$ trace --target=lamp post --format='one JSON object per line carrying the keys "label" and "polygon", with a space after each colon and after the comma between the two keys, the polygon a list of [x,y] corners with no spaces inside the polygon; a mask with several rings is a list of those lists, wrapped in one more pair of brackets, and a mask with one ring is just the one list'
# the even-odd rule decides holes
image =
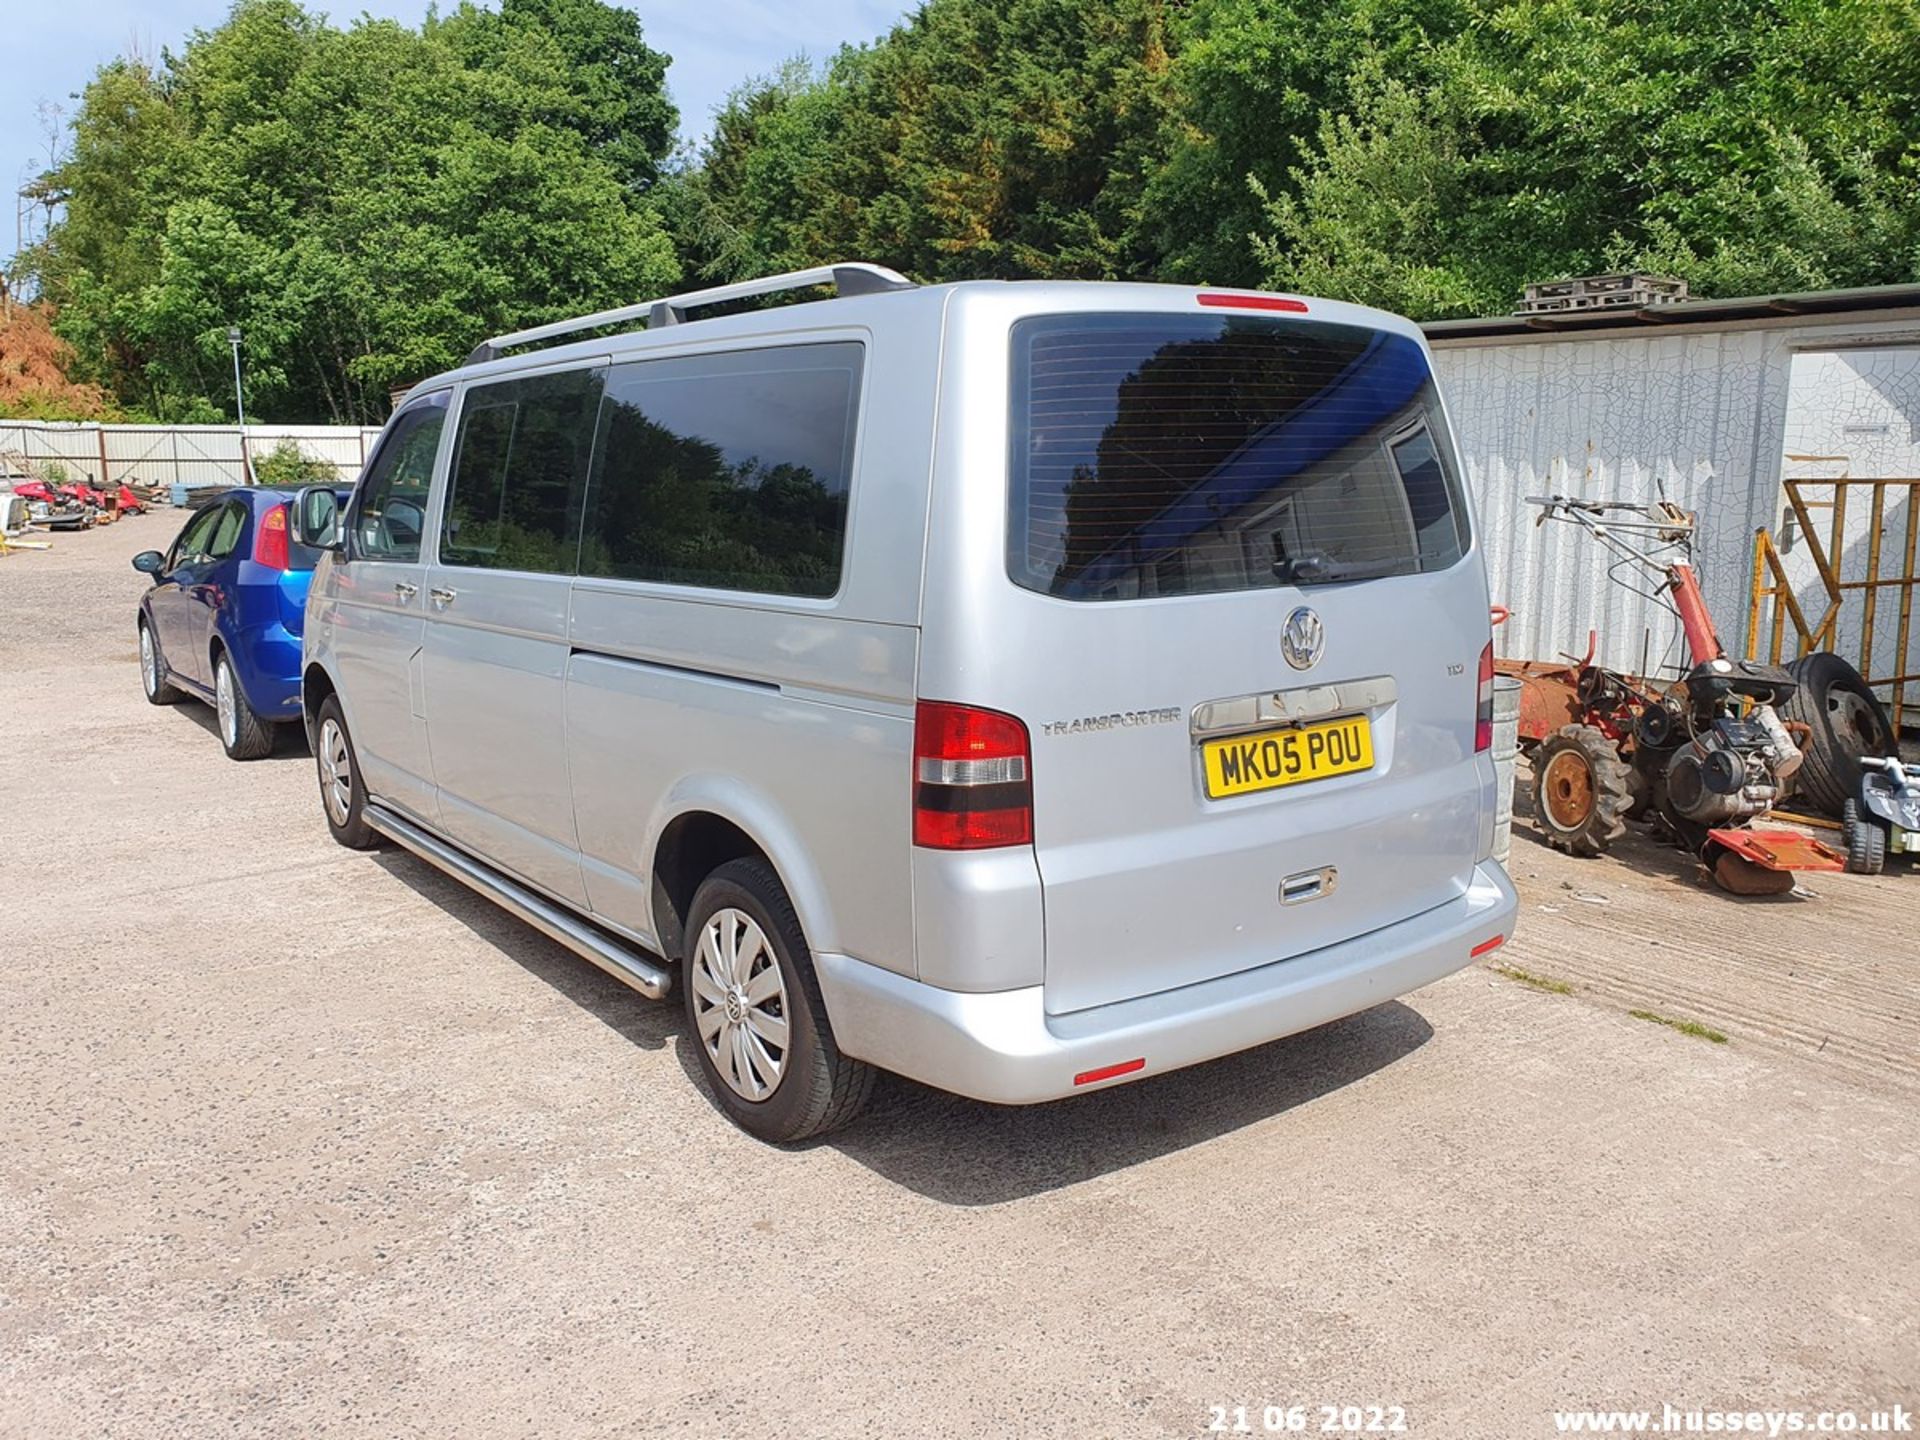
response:
{"label": "lamp post", "polygon": [[227,336],[232,352],[241,462],[244,483],[253,484],[251,468],[249,464],[240,361],[241,329],[236,326],[229,326]]}

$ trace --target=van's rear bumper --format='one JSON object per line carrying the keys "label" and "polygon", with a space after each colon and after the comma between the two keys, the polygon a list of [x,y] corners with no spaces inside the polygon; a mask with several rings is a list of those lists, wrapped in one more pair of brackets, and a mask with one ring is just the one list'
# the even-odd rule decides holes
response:
{"label": "van's rear bumper", "polygon": [[[1475,949],[1512,934],[1518,901],[1505,871],[1493,860],[1480,863],[1464,896],[1408,920],[1305,955],[1169,991],[1054,1017],[1046,1014],[1043,986],[982,994],[939,989],[843,955],[818,954],[816,967],[837,1041],[845,1053],[945,1090],[1000,1104],[1037,1103],[1164,1072],[1239,1051],[1370,1008],[1465,967]],[[1108,1080],[1076,1085],[1074,1077],[1144,1057],[1144,1067]]]}

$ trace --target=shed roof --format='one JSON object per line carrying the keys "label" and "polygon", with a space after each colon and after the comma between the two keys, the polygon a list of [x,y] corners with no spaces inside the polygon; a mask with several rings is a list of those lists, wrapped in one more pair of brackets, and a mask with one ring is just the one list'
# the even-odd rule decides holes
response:
{"label": "shed roof", "polygon": [[1566,332],[1570,337],[1584,332],[1714,325],[1753,320],[1920,309],[1920,283],[1719,299],[1689,300],[1663,305],[1430,321],[1421,327],[1431,340]]}

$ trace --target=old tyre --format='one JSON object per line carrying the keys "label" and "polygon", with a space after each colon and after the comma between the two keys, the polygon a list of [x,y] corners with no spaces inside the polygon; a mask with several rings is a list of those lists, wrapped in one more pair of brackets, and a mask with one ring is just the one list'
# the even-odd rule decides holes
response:
{"label": "old tyre", "polygon": [[739,859],[718,867],[698,888],[689,911],[683,985],[689,1039],[714,1100],[739,1127],[767,1142],[791,1143],[824,1133],[850,1122],[866,1104],[875,1078],[871,1067],[841,1054],[834,1040],[801,926],[787,894],[769,865],[759,859]]}
{"label": "old tyre", "polygon": [[1874,815],[1863,812],[1857,800],[1849,799],[1843,805],[1843,830],[1847,851],[1847,868],[1852,874],[1879,875],[1884,868],[1888,837],[1886,828]]}
{"label": "old tyre", "polygon": [[158,643],[144,617],[138,623],[139,647],[143,689],[149,703],[158,706],[175,706],[185,698],[184,693],[165,679],[165,667]]}
{"label": "old tyre", "polygon": [[1578,856],[1601,856],[1625,831],[1625,817],[1633,801],[1629,770],[1611,739],[1595,727],[1569,724],[1541,742],[1533,754],[1536,823],[1550,845]]}
{"label": "old tyre", "polygon": [[1857,670],[1842,657],[1831,652],[1816,652],[1796,660],[1788,667],[1798,682],[1796,691],[1780,709],[1783,719],[1804,721],[1812,732],[1804,748],[1805,759],[1792,781],[1801,808],[1839,818],[1846,802],[1859,792],[1862,772],[1859,760],[1862,755],[1888,755],[1896,752],[1892,728],[1884,710]]}
{"label": "old tyre", "polygon": [[260,718],[248,703],[226,654],[222,652],[215,659],[215,705],[220,737],[228,758],[242,761],[262,758],[272,751],[274,739],[274,726]]}
{"label": "old tyre", "polygon": [[372,849],[380,838],[364,820],[365,793],[354,748],[338,699],[330,694],[320,705],[314,726],[314,750],[323,807],[330,831],[337,842],[351,849]]}

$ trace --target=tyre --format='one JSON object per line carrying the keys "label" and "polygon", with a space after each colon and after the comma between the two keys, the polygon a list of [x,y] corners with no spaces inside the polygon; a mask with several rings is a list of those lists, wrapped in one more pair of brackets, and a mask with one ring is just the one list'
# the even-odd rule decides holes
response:
{"label": "tyre", "polygon": [[261,758],[272,752],[275,729],[253,711],[239,685],[228,656],[223,651],[215,657],[215,704],[219,732],[226,754],[233,759],[243,761]]}
{"label": "tyre", "polygon": [[329,695],[320,705],[315,721],[313,749],[324,812],[332,837],[341,845],[358,850],[374,849],[380,838],[364,818],[365,796],[353,742],[337,696]]}
{"label": "tyre", "polygon": [[1574,855],[1590,857],[1604,854],[1613,842],[1625,834],[1625,817],[1633,801],[1630,773],[1613,742],[1594,726],[1568,725],[1543,740],[1533,754],[1536,823],[1550,845]]}
{"label": "tyre", "polygon": [[841,1054],[832,1034],[806,942],[790,900],[770,866],[758,859],[739,859],[718,867],[698,888],[690,908],[682,989],[689,1036],[705,1080],[718,1105],[746,1132],[771,1143],[791,1143],[825,1133],[851,1122],[869,1100],[875,1073],[870,1066]]}
{"label": "tyre", "polygon": [[1888,837],[1887,828],[1875,817],[1862,811],[1858,801],[1849,798],[1843,805],[1843,832],[1846,842],[1848,870],[1852,873],[1866,875],[1880,875],[1884,868]]}
{"label": "tyre", "polygon": [[1783,719],[1804,722],[1812,732],[1804,748],[1804,761],[1793,778],[1793,793],[1802,799],[1801,808],[1839,818],[1847,801],[1859,793],[1862,772],[1858,759],[1863,755],[1888,755],[1896,752],[1891,725],[1877,698],[1851,663],[1831,652],[1816,652],[1796,660],[1788,667],[1798,681],[1795,693],[1779,708]]}
{"label": "tyre", "polygon": [[143,618],[138,624],[140,659],[144,692],[149,703],[158,706],[171,706],[180,703],[186,695],[165,679],[165,665],[156,640],[147,621]]}

